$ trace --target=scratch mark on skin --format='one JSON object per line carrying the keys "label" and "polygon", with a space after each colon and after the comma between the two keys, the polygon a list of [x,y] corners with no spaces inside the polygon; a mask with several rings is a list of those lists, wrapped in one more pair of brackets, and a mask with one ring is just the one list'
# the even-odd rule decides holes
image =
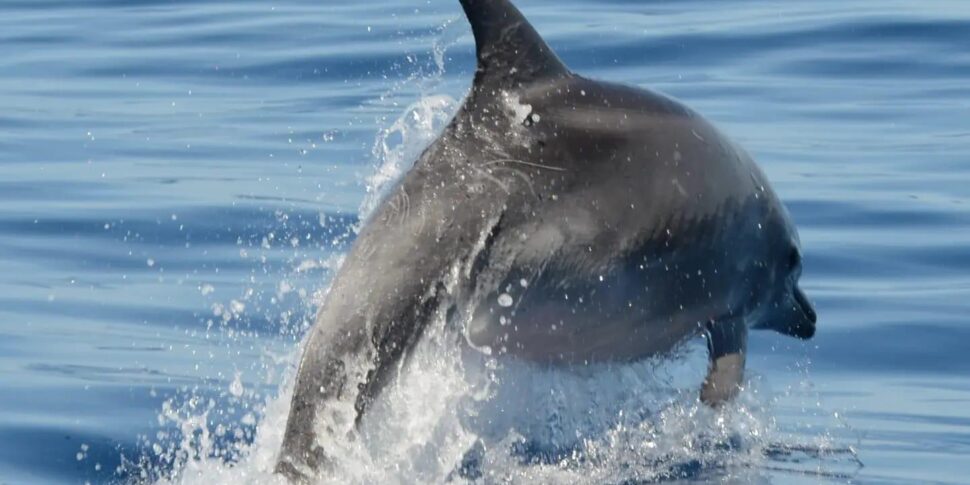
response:
{"label": "scratch mark on skin", "polygon": [[513,312],[518,310],[525,297],[530,291],[530,289],[536,287],[541,277],[544,273],[547,265],[548,265],[550,258],[544,258],[538,268],[531,273],[528,280],[524,279],[525,284],[521,293],[513,308]]}
{"label": "scratch mark on skin", "polygon": [[686,197],[689,195],[681,183],[676,179],[671,179],[671,184],[677,189],[681,196]]}
{"label": "scratch mark on skin", "polygon": [[410,201],[410,197],[406,191],[402,188],[400,193],[401,203],[399,222],[402,225],[409,219],[411,207]]}
{"label": "scratch mark on skin", "polygon": [[515,159],[507,158],[505,159],[498,159],[487,162],[483,165],[487,166],[492,165],[499,163],[515,163],[538,168],[550,170],[564,172],[568,170],[564,168],[556,166],[547,165]]}
{"label": "scratch mark on skin", "polygon": [[524,181],[529,190],[535,199],[539,199],[538,195],[534,188],[534,183],[528,175],[521,171],[511,167],[500,167],[492,170],[493,173],[502,170],[507,171]]}
{"label": "scratch mark on skin", "polygon": [[507,194],[511,194],[511,191],[508,185],[502,182],[499,178],[491,174],[492,170],[475,167],[474,170],[476,175],[496,184],[500,188]]}
{"label": "scratch mark on skin", "polygon": [[387,202],[389,209],[380,216],[381,222],[388,223],[393,222],[402,227],[409,220],[411,211],[411,203],[409,194],[401,187],[393,196],[389,198]]}

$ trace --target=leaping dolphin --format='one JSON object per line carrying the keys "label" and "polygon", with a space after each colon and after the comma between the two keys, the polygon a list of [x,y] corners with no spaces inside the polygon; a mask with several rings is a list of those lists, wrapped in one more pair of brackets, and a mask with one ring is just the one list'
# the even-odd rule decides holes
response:
{"label": "leaping dolphin", "polygon": [[391,370],[418,341],[427,322],[438,313],[461,319],[470,345],[549,364],[636,360],[662,353],[700,332],[707,335],[711,363],[699,397],[714,405],[735,396],[742,379],[748,327],[769,328],[806,340],[814,334],[816,314],[797,284],[802,269],[799,240],[788,213],[748,154],[695,112],[675,100],[648,90],[587,79],[570,71],[508,0],[460,0],[475,37],[477,66],[471,90],[453,119],[365,224],[334,281],[307,340],[296,382],[277,471],[297,481],[314,475],[329,465],[328,442],[352,432],[372,401],[392,376]]}

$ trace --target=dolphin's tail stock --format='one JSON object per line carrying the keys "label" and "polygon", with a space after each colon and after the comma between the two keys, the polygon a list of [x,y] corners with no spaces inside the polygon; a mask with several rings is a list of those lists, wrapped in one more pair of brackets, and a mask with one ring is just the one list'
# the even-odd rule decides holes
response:
{"label": "dolphin's tail stock", "polygon": [[422,276],[396,278],[394,269],[386,266],[399,266],[399,261],[384,255],[367,254],[366,243],[357,245],[335,281],[306,343],[296,381],[289,415],[276,471],[294,481],[303,481],[333,466],[333,446],[353,433],[371,402],[389,380],[392,368],[414,344],[437,307],[442,291],[435,285],[422,285]]}
{"label": "dolphin's tail stock", "polygon": [[[474,262],[475,250],[467,243],[484,239],[493,229],[501,203],[482,202],[479,211],[455,211],[452,201],[468,197],[463,187],[453,183],[444,183],[435,176],[449,177],[437,170],[429,178],[407,179],[379,207],[358,237],[334,281],[307,340],[297,376],[277,471],[295,481],[304,480],[332,467],[335,457],[334,448],[354,434],[371,403],[391,379],[393,371],[420,338],[426,326],[441,312],[447,312],[450,303],[460,289],[465,268]],[[444,142],[438,140],[425,154],[434,153]]]}

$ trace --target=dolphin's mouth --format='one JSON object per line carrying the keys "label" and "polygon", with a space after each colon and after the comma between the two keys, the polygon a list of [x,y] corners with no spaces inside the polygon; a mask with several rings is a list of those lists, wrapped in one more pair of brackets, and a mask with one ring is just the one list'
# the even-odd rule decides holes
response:
{"label": "dolphin's mouth", "polygon": [[800,288],[796,287],[794,293],[795,300],[806,319],[813,325],[817,322],[817,314],[812,304],[808,300],[805,294]]}
{"label": "dolphin's mouth", "polygon": [[815,335],[817,315],[814,307],[802,290],[796,286],[781,301],[774,304],[773,311],[769,311],[764,317],[761,323],[754,325],[754,328],[770,328],[783,334],[806,340],[811,338]]}
{"label": "dolphin's mouth", "polygon": [[793,327],[791,333],[801,339],[809,339],[814,336],[816,328],[817,315],[814,307],[800,288],[796,287],[793,292],[793,296],[797,306],[800,311],[799,320]]}

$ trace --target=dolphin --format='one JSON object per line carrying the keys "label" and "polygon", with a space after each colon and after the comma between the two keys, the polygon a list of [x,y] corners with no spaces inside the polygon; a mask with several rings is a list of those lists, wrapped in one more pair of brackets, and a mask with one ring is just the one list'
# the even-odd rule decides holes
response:
{"label": "dolphin", "polygon": [[631,361],[661,354],[696,335],[705,335],[711,359],[699,397],[713,406],[733,398],[742,383],[748,328],[769,328],[805,340],[815,333],[816,312],[798,285],[801,269],[800,243],[790,216],[751,157],[700,115],[674,99],[649,90],[589,79],[570,71],[509,0],[460,0],[475,37],[477,65],[471,90],[450,123],[367,220],[331,286],[304,346],[276,471],[294,480],[306,480],[333,465],[327,444],[351,434],[429,322],[439,315],[461,323],[468,346],[552,365]]}

